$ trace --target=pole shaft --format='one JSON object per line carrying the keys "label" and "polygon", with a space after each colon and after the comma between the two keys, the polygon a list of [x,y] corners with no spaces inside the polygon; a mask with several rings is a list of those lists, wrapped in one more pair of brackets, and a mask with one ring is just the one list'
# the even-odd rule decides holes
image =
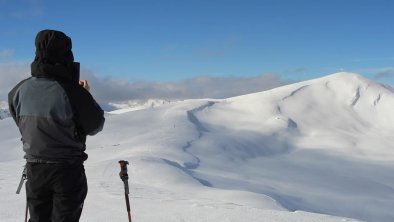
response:
{"label": "pole shaft", "polygon": [[128,197],[127,193],[125,193],[125,197],[127,210],[128,214],[129,222],[131,222],[131,215],[130,210],[129,195]]}
{"label": "pole shaft", "polygon": [[129,198],[127,194],[125,194],[126,203],[127,211],[130,212],[130,207]]}
{"label": "pole shaft", "polygon": [[28,214],[28,203],[26,202],[25,216],[25,222],[27,222]]}
{"label": "pole shaft", "polygon": [[128,212],[128,216],[129,222],[132,222],[131,216],[130,212]]}

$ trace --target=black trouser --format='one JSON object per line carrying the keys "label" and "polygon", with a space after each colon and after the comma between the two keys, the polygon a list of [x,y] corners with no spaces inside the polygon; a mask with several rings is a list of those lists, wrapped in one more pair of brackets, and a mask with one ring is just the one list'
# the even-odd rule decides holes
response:
{"label": "black trouser", "polygon": [[30,212],[30,218],[29,222],[78,222],[81,215],[84,200],[85,200],[87,192],[87,184],[85,172],[83,164],[79,163],[78,164],[42,163],[27,163],[27,176],[26,191],[28,207]]}

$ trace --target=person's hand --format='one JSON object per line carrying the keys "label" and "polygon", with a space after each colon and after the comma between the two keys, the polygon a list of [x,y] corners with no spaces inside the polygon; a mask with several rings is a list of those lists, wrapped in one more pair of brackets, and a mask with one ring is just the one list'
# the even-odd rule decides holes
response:
{"label": "person's hand", "polygon": [[88,91],[90,92],[90,87],[87,80],[81,80],[80,79],[79,84]]}

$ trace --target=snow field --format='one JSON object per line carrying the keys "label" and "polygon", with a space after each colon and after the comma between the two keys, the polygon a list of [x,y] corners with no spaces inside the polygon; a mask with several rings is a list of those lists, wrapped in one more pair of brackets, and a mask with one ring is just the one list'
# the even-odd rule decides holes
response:
{"label": "snow field", "polygon": [[[394,220],[394,185],[393,142],[391,136],[394,130],[391,109],[394,105],[393,90],[375,83],[355,74],[339,73],[322,78],[294,84],[263,92],[220,100],[207,99],[191,100],[166,104],[157,107],[134,111],[130,109],[107,113],[105,129],[96,136],[88,138],[87,151],[89,158],[85,164],[89,189],[81,221],[127,221],[123,184],[118,175],[120,170],[118,160],[124,159],[130,162],[129,168],[133,221],[165,221],[172,222],[189,221],[320,221],[378,221],[389,222]],[[0,204],[0,221],[19,221],[23,220],[24,204],[23,193],[19,196],[14,194],[18,183],[23,163],[18,131],[10,118],[0,121],[0,194],[2,198]]]}

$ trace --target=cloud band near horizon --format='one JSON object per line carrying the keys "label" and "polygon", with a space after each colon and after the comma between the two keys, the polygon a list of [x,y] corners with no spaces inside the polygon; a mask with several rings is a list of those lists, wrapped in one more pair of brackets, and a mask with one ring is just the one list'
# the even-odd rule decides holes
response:
{"label": "cloud band near horizon", "polygon": [[[291,83],[280,78],[279,74],[270,73],[252,77],[231,77],[233,76],[222,77],[200,76],[190,79],[171,82],[153,82],[145,81],[131,82],[124,80],[114,79],[106,77],[101,77],[86,69],[82,69],[80,78],[88,80],[95,98],[99,103],[119,102],[131,100],[160,99],[177,100],[186,99],[209,98],[221,99],[270,89],[286,84]],[[0,63],[0,101],[7,100],[7,94],[18,82],[30,76],[30,67],[29,63]]]}

